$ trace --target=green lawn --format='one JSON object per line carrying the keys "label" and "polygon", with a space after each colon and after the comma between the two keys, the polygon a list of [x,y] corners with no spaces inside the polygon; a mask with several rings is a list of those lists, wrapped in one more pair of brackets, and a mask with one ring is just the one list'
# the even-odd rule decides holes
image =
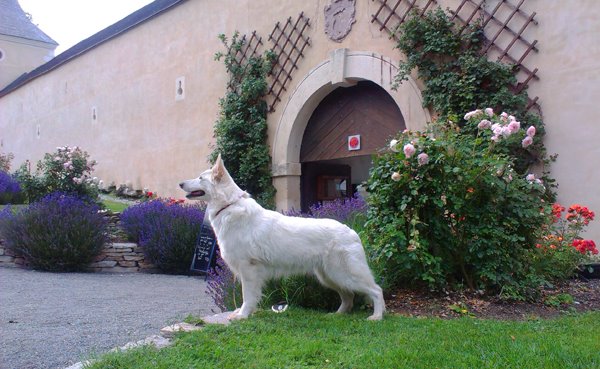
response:
{"label": "green lawn", "polygon": [[103,199],[102,202],[107,209],[113,212],[118,212],[120,213],[124,211],[129,205],[124,203],[107,199]]}
{"label": "green lawn", "polygon": [[295,309],[291,309],[284,313],[260,312],[247,321],[237,322],[228,327],[210,326],[198,332],[180,335],[174,346],[158,351],[148,347],[123,353],[104,356],[91,367],[95,369],[125,368],[130,369],[145,368],[388,368],[600,368],[600,312],[563,317],[556,319],[518,322],[510,321],[483,320],[468,318],[445,320],[434,318],[420,319],[395,316],[386,316],[383,322],[370,322],[365,320],[366,315],[360,313],[344,316]]}

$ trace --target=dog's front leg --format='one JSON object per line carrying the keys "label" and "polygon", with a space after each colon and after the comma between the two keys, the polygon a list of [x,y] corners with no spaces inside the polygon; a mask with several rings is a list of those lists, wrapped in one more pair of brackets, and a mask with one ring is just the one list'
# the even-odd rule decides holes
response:
{"label": "dog's front leg", "polygon": [[241,278],[243,301],[242,305],[238,312],[233,315],[232,319],[245,319],[256,310],[258,304],[262,296],[262,288],[264,280],[261,275],[261,271],[256,268],[250,268],[241,274]]}

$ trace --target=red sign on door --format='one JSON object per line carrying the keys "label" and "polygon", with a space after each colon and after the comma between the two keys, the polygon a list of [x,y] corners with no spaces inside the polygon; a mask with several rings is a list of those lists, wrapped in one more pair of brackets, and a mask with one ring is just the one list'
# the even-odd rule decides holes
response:
{"label": "red sign on door", "polygon": [[348,149],[349,151],[353,151],[360,150],[361,146],[361,144],[360,135],[350,135],[352,136],[348,136]]}

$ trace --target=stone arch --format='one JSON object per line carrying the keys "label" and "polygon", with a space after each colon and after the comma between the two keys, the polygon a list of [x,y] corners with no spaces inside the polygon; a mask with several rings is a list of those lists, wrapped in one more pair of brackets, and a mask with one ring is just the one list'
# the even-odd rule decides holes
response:
{"label": "stone arch", "polygon": [[422,130],[431,119],[429,112],[423,108],[421,93],[414,80],[410,78],[401,84],[397,90],[392,90],[391,86],[398,69],[391,59],[375,53],[360,51],[350,51],[346,49],[336,49],[331,52],[329,59],[322,62],[308,73],[291,93],[276,127],[272,150],[274,184],[277,190],[276,201],[278,209],[298,209],[300,205],[300,150],[305,129],[312,113],[321,100],[336,88],[342,86],[350,86],[361,80],[369,80],[383,88],[395,101],[404,117],[407,128],[411,130]]}

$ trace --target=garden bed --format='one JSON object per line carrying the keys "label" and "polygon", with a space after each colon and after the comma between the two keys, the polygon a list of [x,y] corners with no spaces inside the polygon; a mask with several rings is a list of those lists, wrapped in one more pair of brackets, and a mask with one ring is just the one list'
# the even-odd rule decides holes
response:
{"label": "garden bed", "polygon": [[[451,318],[462,316],[471,316],[482,318],[516,320],[525,320],[554,317],[564,313],[594,311],[600,311],[600,279],[582,280],[577,279],[569,281],[552,289],[545,289],[541,291],[542,298],[534,302],[506,301],[494,296],[483,296],[472,293],[460,293],[434,294],[423,291],[400,290],[386,297],[386,306],[388,312],[407,316]],[[568,297],[572,297],[572,303]]]}

